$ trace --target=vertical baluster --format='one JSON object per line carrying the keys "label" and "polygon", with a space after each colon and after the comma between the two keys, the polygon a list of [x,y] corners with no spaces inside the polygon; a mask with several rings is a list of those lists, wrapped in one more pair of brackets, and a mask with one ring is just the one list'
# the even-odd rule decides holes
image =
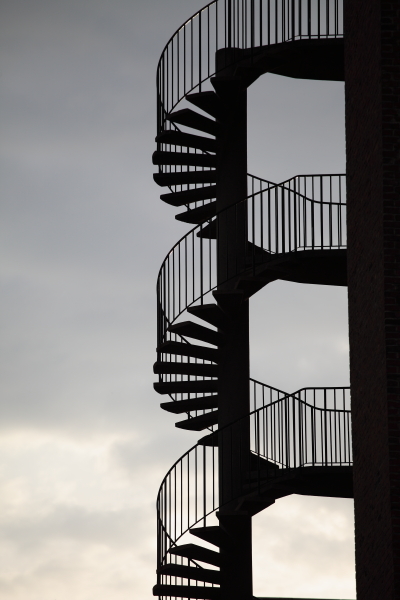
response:
{"label": "vertical baluster", "polygon": [[317,36],[319,40],[321,33],[321,0],[318,0],[318,5],[317,24],[318,28],[317,32]]}
{"label": "vertical baluster", "polygon": [[321,237],[320,244],[322,250],[324,247],[324,226],[323,211],[324,207],[323,200],[323,177],[319,175],[320,185],[320,200],[319,204],[320,208],[320,233]]}
{"label": "vertical baluster", "polygon": [[330,31],[330,22],[329,24],[330,15],[329,6],[330,0],[326,0],[326,37],[329,37]]}
{"label": "vertical baluster", "polygon": [[198,32],[198,55],[199,53],[198,60],[199,64],[198,65],[199,73],[198,78],[199,92],[201,92],[202,88],[202,12],[204,11],[200,11],[198,15],[199,19]]}
{"label": "vertical baluster", "polygon": [[206,465],[206,448],[207,447],[203,446],[203,498],[203,523],[205,527],[206,525],[207,504],[206,500],[207,488]]}
{"label": "vertical baluster", "polygon": [[183,28],[183,48],[184,46],[183,55],[183,81],[184,79],[183,88],[183,92],[185,95],[187,90],[186,85],[186,68],[187,70],[186,61],[186,33],[187,27],[186,24]]}

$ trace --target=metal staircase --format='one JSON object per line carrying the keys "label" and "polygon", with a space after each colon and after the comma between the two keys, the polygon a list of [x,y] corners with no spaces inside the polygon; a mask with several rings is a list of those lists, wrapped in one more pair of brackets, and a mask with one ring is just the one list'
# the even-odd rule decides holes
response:
{"label": "metal staircase", "polygon": [[[346,285],[346,212],[344,175],[300,175],[278,184],[247,174],[247,88],[261,75],[268,72],[299,78],[343,80],[342,0],[215,0],[179,27],[164,49],[157,71],[158,129],[153,163],[160,168],[153,179],[167,190],[160,198],[170,205],[187,209],[175,215],[178,220],[195,225],[169,252],[160,269],[157,285],[158,332],[155,391],[170,398],[161,408],[186,418],[176,423],[177,428],[209,432],[173,465],[161,484],[157,502],[158,551],[157,584],[152,592],[161,598],[252,600],[251,517],[288,494],[352,497],[352,468],[349,388],[307,388],[290,394],[249,379],[249,298],[271,282],[280,279],[297,282],[330,285]],[[199,543],[177,543],[187,532],[216,547],[213,551]]]}

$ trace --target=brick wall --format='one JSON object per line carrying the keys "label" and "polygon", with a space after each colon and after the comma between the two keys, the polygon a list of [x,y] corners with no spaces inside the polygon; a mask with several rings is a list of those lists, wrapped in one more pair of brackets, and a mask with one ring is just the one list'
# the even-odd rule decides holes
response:
{"label": "brick wall", "polygon": [[348,252],[350,367],[352,394],[357,598],[361,600],[400,599],[400,299],[400,1],[360,0],[345,0],[346,143],[348,190]]}

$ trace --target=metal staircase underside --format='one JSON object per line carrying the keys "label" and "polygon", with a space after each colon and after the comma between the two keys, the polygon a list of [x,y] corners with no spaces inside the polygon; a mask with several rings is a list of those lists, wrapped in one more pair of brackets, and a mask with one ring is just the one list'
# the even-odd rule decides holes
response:
{"label": "metal staircase underside", "polygon": [[[186,207],[175,218],[196,226],[172,248],[161,267],[158,282],[158,345],[154,373],[160,376],[154,390],[171,398],[160,405],[164,410],[187,418],[178,421],[175,427],[193,431],[211,430],[174,464],[161,485],[158,500],[158,582],[152,592],[161,598],[253,599],[248,581],[239,591],[230,585],[239,570],[249,571],[248,535],[252,517],[282,497],[292,494],[352,498],[351,422],[348,388],[312,388],[289,394],[250,380],[254,390],[247,412],[230,416],[226,409],[229,386],[229,356],[236,333],[251,296],[275,280],[328,285],[347,286],[344,175],[302,175],[277,185],[248,175],[248,193],[230,200],[226,180],[230,151],[242,134],[240,119],[235,123],[235,111],[248,86],[265,72],[299,78],[343,81],[343,37],[340,27],[342,4],[335,0],[303,2],[287,0],[271,3],[230,0],[223,3],[217,0],[189,19],[171,38],[160,60],[158,74],[158,131],[152,163],[160,168],[153,180],[166,189],[160,200],[176,207]],[[215,71],[210,70],[210,39],[214,10],[224,12],[224,44],[214,43]],[[215,551],[197,543],[176,544],[186,532],[216,547]],[[205,27],[208,33],[208,71],[201,62]],[[187,51],[189,38],[199,44],[188,68]],[[218,525],[207,525],[212,515],[220,521]],[[176,107],[183,99],[194,108]],[[223,26],[214,21],[214,32]],[[242,16],[235,10],[241,4]]]}

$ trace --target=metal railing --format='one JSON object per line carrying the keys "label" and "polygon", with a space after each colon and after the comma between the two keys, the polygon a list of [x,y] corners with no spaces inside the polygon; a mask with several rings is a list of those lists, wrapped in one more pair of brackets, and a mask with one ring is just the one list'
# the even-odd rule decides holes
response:
{"label": "metal railing", "polygon": [[[257,51],[260,47],[296,40],[343,37],[343,0],[215,0],[197,12],[177,29],[166,45],[160,57],[157,72],[158,134],[165,129],[166,123],[166,116],[188,93],[197,89],[201,92],[202,84],[215,74],[215,55],[217,51],[226,48]],[[237,61],[237,56],[232,60]]]}
{"label": "metal railing", "polygon": [[[219,442],[220,448],[225,448],[230,457],[230,467],[219,474],[218,465],[223,460],[217,447],[197,444],[182,456],[169,470],[160,487],[157,500],[158,546],[158,566],[162,566],[168,558],[169,562],[177,561],[181,564],[194,563],[186,559],[178,558],[167,553],[189,529],[199,523],[206,527],[208,518],[219,508],[219,477],[223,477],[226,485],[232,489],[229,481],[240,473],[240,489],[235,497],[225,499],[229,501],[251,494],[265,486],[273,479],[281,477],[291,469],[314,467],[352,466],[350,394],[349,388],[304,388],[292,394],[288,394],[250,379],[251,405],[257,407],[246,417],[212,434]],[[250,453],[247,433],[244,434],[244,452],[235,452],[236,456],[242,457],[239,465],[231,461],[230,443],[238,444],[237,432],[243,420],[250,423]],[[158,583],[171,583],[166,579]]]}
{"label": "metal railing", "polygon": [[246,199],[221,212],[214,218],[194,228],[179,240],[169,252],[160,269],[157,282],[158,314],[158,345],[171,338],[166,329],[190,306],[203,300],[217,286],[217,246],[215,240],[201,237],[208,228],[214,227],[217,237],[219,227],[223,227],[224,219],[233,219],[239,223],[239,213],[242,220],[244,206],[247,220],[247,239],[245,248],[238,247],[236,253],[230,253],[229,262],[225,268],[231,278],[252,271],[281,254],[314,250],[346,249],[346,226],[345,175],[299,175],[280,184],[272,185],[254,193]]}
{"label": "metal railing", "polygon": [[[243,59],[254,61],[264,47],[291,41],[302,40],[331,39],[343,37],[343,0],[216,0],[207,5],[190,18],[175,32],[166,45],[159,60],[157,71],[157,135],[168,130],[180,131],[180,127],[168,121],[167,117],[180,102],[191,92],[202,91],[216,73],[216,52],[228,49],[224,56],[224,69]],[[159,141],[157,150],[192,152],[199,154],[209,154],[209,152]],[[159,172],[209,171],[206,167],[171,165],[159,166]],[[176,192],[207,186],[208,184],[194,184],[170,185],[170,190]],[[205,201],[197,201],[191,207],[197,207],[203,205]]]}

